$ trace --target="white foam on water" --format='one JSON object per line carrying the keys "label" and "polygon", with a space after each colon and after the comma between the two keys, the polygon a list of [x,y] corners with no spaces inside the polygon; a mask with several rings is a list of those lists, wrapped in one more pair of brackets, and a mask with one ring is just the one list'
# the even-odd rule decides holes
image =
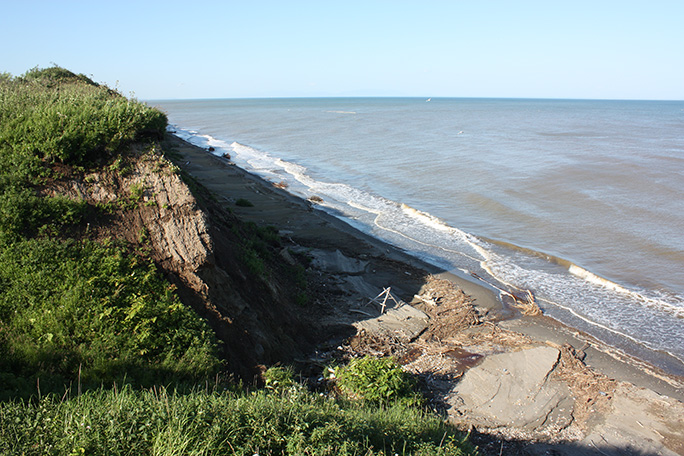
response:
{"label": "white foam on water", "polygon": [[455,230],[454,229],[438,218],[431,215],[413,208],[403,203],[402,202],[401,208],[407,215],[414,218],[422,223],[423,223],[441,231],[451,232]]}
{"label": "white foam on water", "polygon": [[592,283],[613,291],[629,296],[636,301],[641,303],[645,306],[664,311],[672,314],[678,318],[684,318],[684,307],[659,299],[648,297],[637,291],[630,290],[611,281],[590,272],[585,269],[573,264],[569,267],[568,271],[572,274]]}
{"label": "white foam on water", "polygon": [[360,210],[363,211],[374,214],[377,216],[381,215],[382,213],[381,211],[365,206],[353,201],[349,201],[348,204],[352,207]]}
{"label": "white foam on water", "polygon": [[201,148],[208,149],[211,147],[215,149],[212,153],[214,155],[221,156],[225,153],[231,150],[231,145],[224,141],[213,137],[209,135],[205,135],[193,130],[187,130],[181,129],[174,125],[170,125],[166,128],[175,135],[187,142]]}
{"label": "white foam on water", "polygon": [[569,272],[574,275],[582,278],[587,281],[604,287],[612,290],[617,291],[624,293],[629,293],[629,291],[623,287],[615,283],[603,278],[596,275],[578,266],[573,264],[568,269]]}
{"label": "white foam on water", "polygon": [[[449,237],[445,239],[437,240],[435,244],[425,244],[463,255],[475,261],[481,262],[489,257],[490,253],[487,249],[483,247],[481,241],[475,237],[463,231],[449,225],[444,221],[425,212],[415,209],[403,203],[400,206],[404,214],[426,228],[435,230],[438,232],[444,233]],[[458,250],[444,248],[442,244],[447,243],[452,243],[456,238],[457,242],[470,247],[475,253],[479,254],[481,258],[467,255],[463,252]],[[433,239],[439,236],[428,235],[428,238]],[[418,242],[415,238],[414,241]]]}

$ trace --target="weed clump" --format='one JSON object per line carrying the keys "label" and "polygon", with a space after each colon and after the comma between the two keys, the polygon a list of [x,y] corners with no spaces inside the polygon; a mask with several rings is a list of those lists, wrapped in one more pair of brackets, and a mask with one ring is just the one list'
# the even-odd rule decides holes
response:
{"label": "weed clump", "polygon": [[336,385],[343,394],[351,398],[374,404],[382,404],[399,403],[412,406],[419,405],[422,401],[421,397],[417,390],[416,382],[408,373],[404,372],[399,364],[392,358],[373,358],[369,356],[353,359],[346,365],[335,369]]}
{"label": "weed clump", "polygon": [[254,204],[250,201],[246,199],[242,198],[240,198],[236,200],[235,205],[241,207],[254,207]]}

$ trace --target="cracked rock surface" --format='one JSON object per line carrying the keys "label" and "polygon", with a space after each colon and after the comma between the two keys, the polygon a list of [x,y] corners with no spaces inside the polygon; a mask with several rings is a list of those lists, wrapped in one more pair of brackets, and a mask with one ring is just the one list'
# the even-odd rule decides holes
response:
{"label": "cracked rock surface", "polygon": [[563,429],[572,422],[572,400],[570,392],[566,385],[554,379],[550,375],[558,362],[560,355],[559,350],[549,346],[487,356],[481,364],[467,371],[460,381],[455,385],[448,403],[451,407],[449,414],[457,421],[465,419],[476,426],[481,425],[491,428],[513,426],[531,431],[539,431],[547,429]]}

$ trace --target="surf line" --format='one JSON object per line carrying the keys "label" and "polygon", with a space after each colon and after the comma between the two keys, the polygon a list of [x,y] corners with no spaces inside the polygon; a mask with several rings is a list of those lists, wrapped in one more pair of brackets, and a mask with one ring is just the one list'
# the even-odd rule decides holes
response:
{"label": "surf line", "polygon": [[568,270],[569,273],[586,281],[595,285],[620,293],[624,294],[632,298],[646,307],[659,311],[664,311],[673,314],[678,318],[684,318],[684,308],[669,303],[669,302],[645,296],[638,292],[631,290],[609,280],[599,276],[575,264],[571,264]]}
{"label": "surf line", "polygon": [[[469,239],[470,235],[464,232],[465,236],[458,236],[463,239],[465,243],[469,245],[483,257],[477,258],[459,251],[421,241],[397,230],[382,225],[379,220],[382,212],[365,207],[348,200],[348,204],[358,209],[375,214],[374,225],[382,230],[393,233],[408,240],[427,247],[439,249],[446,252],[463,256],[476,262],[486,271],[493,280],[502,285],[498,286],[491,281],[485,279],[474,272],[462,267],[455,268],[483,282],[492,288],[499,291],[500,299],[503,304],[503,295],[510,297],[514,302],[513,307],[520,307],[520,305],[535,304],[535,297],[531,291],[506,282],[496,276],[486,263],[491,257],[486,250],[475,242]],[[514,293],[503,288],[501,286],[510,288],[526,294],[524,299]],[[451,227],[443,225],[443,229],[454,235],[457,230]]]}
{"label": "surf line", "polygon": [[[638,339],[619,330],[615,329],[593,320],[579,313],[570,307],[544,297],[540,297],[535,295],[534,298],[547,304],[562,309],[587,324],[601,329],[605,331],[622,337],[638,345],[654,351],[659,351],[660,349],[647,341]],[[485,260],[480,264],[491,277],[503,285],[523,292],[528,292],[530,291],[516,286],[498,278],[487,266]],[[516,296],[511,294],[506,291],[499,288],[489,282],[476,274],[461,268],[461,270],[468,273],[502,292],[502,293],[510,296],[515,300]],[[672,356],[678,360],[684,362],[684,359],[673,353],[667,352]],[[623,353],[623,351],[613,346],[613,348]],[[598,340],[602,338],[594,335]],[[636,294],[628,291],[631,294]]]}
{"label": "surf line", "polygon": [[[609,327],[589,319],[578,313],[571,308],[545,298],[540,298],[538,299],[547,303],[554,305],[570,313],[579,319],[592,326],[600,328],[606,331],[623,337],[635,343],[635,344],[643,346],[650,350],[657,351],[662,351],[662,349],[655,347],[647,341],[641,340],[615,329]],[[666,352],[671,356],[684,363],[684,359],[671,352]],[[600,337],[594,336],[595,337],[600,340]],[[611,348],[617,349],[615,346]],[[618,349],[621,353],[623,351]]]}
{"label": "surf line", "polygon": [[[460,252],[428,244],[424,244],[444,250],[463,255],[479,263],[480,267],[494,280],[503,286],[510,288],[506,290],[485,279],[473,272],[463,268],[457,268],[487,284],[491,287],[499,290],[500,294],[508,296],[516,303],[526,305],[535,303],[535,299],[531,290],[519,287],[503,280],[494,273],[487,262],[494,260],[497,255],[480,245],[479,239],[467,233],[452,227],[431,215],[418,210],[402,203],[400,208],[410,217],[415,218],[428,225],[452,235],[456,235],[474,250],[481,255],[482,259],[478,259]],[[523,293],[526,296],[523,298],[509,291],[510,290],[516,290]],[[416,242],[421,243],[414,239],[408,238]]]}
{"label": "surf line", "polygon": [[358,209],[375,214],[374,225],[382,230],[393,233],[418,244],[428,247],[435,248],[451,253],[460,255],[470,259],[479,263],[483,260],[469,255],[463,252],[424,242],[411,237],[397,230],[381,225],[379,221],[380,216],[384,213],[365,207],[348,200],[347,204]]}
{"label": "surf line", "polygon": [[[535,295],[535,299],[557,307],[566,311],[585,323],[623,337],[637,344],[652,350],[658,349],[646,341],[641,340],[615,329],[590,319],[574,310],[570,307],[544,297],[540,297]],[[491,269],[486,265],[486,260],[481,263],[482,268],[486,270],[489,275],[500,283],[513,289],[523,292],[530,291],[523,288],[516,286],[497,277]],[[490,255],[486,255],[487,251],[479,246],[474,246],[482,256],[490,257],[486,259],[492,259]],[[680,358],[675,355],[671,355],[678,359]],[[484,283],[490,283],[483,279]],[[595,283],[593,284],[600,286],[600,284]],[[628,293],[634,293],[627,290]]]}

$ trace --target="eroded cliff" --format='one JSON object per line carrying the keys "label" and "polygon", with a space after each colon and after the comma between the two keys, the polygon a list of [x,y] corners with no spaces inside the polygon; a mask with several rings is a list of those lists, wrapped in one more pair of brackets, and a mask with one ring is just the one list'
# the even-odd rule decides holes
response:
{"label": "eroded cliff", "polygon": [[151,258],[176,287],[181,300],[192,307],[209,322],[220,340],[227,371],[246,379],[252,379],[260,364],[270,364],[289,360],[311,347],[317,336],[306,324],[305,312],[296,304],[303,293],[304,284],[296,279],[303,269],[297,262],[297,255],[288,255],[288,261],[283,261],[278,237],[274,232],[240,220],[215,201],[210,194],[161,154],[159,144],[151,147],[139,147],[109,167],[83,175],[67,170],[63,172],[64,177],[51,182],[42,190],[46,194],[85,200],[90,208],[87,225],[81,229],[79,236],[101,240],[123,240],[140,254]]}

